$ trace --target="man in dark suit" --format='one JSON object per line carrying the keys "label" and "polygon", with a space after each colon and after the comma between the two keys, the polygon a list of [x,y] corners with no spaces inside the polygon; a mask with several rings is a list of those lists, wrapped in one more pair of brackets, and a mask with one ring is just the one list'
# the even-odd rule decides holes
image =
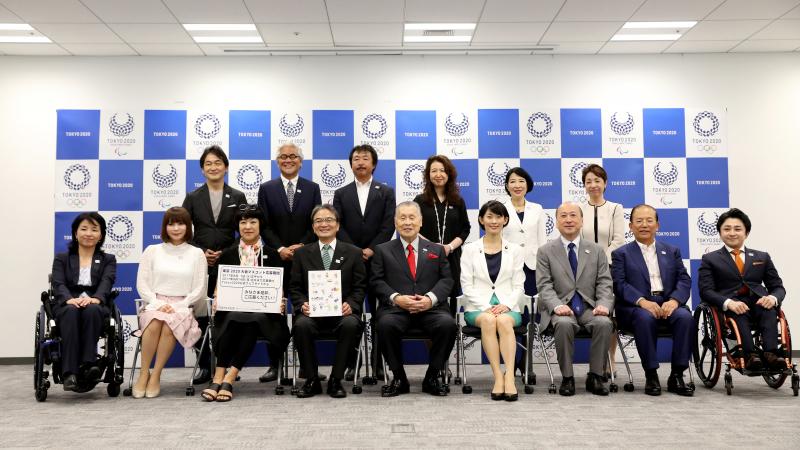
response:
{"label": "man in dark suit", "polygon": [[[193,238],[191,244],[202,249],[205,253],[208,269],[208,295],[212,296],[215,289],[218,269],[217,261],[223,249],[227,248],[233,244],[238,226],[233,219],[240,205],[248,204],[244,193],[227,185],[224,180],[229,164],[228,158],[220,146],[214,145],[205,149],[200,158],[200,166],[206,181],[201,187],[186,195],[182,205],[190,214],[194,228]],[[198,384],[207,383],[211,379],[210,350],[206,347],[200,356],[199,372],[193,382]],[[208,324],[207,311],[196,311],[198,322],[204,332]],[[202,339],[195,344],[198,349],[202,343]]]}
{"label": "man in dark suit", "polygon": [[[378,162],[378,154],[372,146],[364,144],[355,147],[350,151],[349,159],[355,178],[354,182],[336,190],[333,199],[333,205],[338,212],[340,219],[340,227],[337,236],[339,240],[351,243],[360,248],[367,272],[368,280],[370,275],[370,263],[377,245],[389,241],[395,233],[393,219],[395,208],[395,190],[386,184],[373,179],[373,174]],[[372,358],[376,377],[382,378],[382,365],[378,356],[377,347],[373,347]],[[350,358],[346,379],[351,380],[355,359],[355,353]],[[377,309],[377,301],[370,290],[367,294],[373,311]]]}
{"label": "man in dark suit", "polygon": [[633,332],[637,348],[646,376],[645,393],[649,395],[661,395],[661,387],[657,372],[659,365],[656,347],[659,324],[666,323],[671,330],[673,339],[671,365],[671,373],[668,379],[668,391],[684,396],[693,396],[693,390],[686,385],[683,379],[683,372],[688,368],[692,342],[691,333],[695,331],[691,312],[685,307],[691,291],[691,279],[684,266],[679,248],[654,240],[659,227],[657,211],[652,206],[641,204],[632,208],[629,227],[636,239],[612,252],[612,275],[614,283],[616,318],[621,329]]}
{"label": "man in dark suit", "polygon": [[[339,223],[338,213],[334,207],[328,204],[316,206],[311,214],[314,231],[319,241],[308,244],[296,251],[293,260],[291,279],[291,293],[293,300],[294,311],[293,334],[301,365],[306,374],[318,374],[318,363],[315,347],[315,339],[321,330],[332,330],[338,335],[333,366],[327,387],[327,392],[331,397],[340,398],[347,397],[341,383],[350,351],[357,345],[362,324],[360,319],[366,284],[366,274],[360,248],[336,239]],[[341,293],[342,301],[341,316],[319,317],[311,317],[311,309],[309,303],[309,271],[326,271],[339,270],[341,275]],[[300,399],[322,393],[321,381],[318,376],[313,375],[307,378],[297,395]]]}
{"label": "man in dark suit", "polygon": [[[725,245],[718,250],[703,255],[702,262],[698,272],[699,280],[698,284],[701,300],[719,308],[729,317],[735,321],[741,337],[746,370],[756,372],[766,367],[772,370],[782,370],[787,368],[786,361],[776,354],[778,342],[777,331],[777,309],[784,300],[785,292],[782,281],[768,253],[744,247],[744,243],[751,230],[751,221],[745,213],[735,207],[720,215],[716,225],[721,238]],[[751,335],[751,321],[760,330],[763,355],[759,355],[755,348]]]}
{"label": "man in dark suit", "polygon": [[[321,204],[321,194],[318,184],[298,176],[303,160],[302,149],[290,143],[281,146],[276,153],[276,162],[281,173],[280,177],[266,182],[259,187],[258,204],[266,217],[262,238],[267,245],[277,249],[283,262],[284,272],[284,291],[289,292],[291,269],[294,252],[305,244],[315,241],[316,237],[312,231],[311,212],[315,206]],[[268,345],[270,368],[259,380],[263,382],[275,380],[278,376],[278,370],[281,357],[281,350]]]}
{"label": "man in dark suit", "polygon": [[393,373],[393,381],[382,391],[382,396],[389,397],[410,392],[410,387],[402,362],[402,336],[410,328],[420,328],[430,333],[432,344],[430,350],[430,362],[422,386],[423,392],[438,396],[448,395],[446,389],[438,375],[445,368],[446,362],[455,342],[457,326],[449,311],[448,299],[453,283],[449,266],[443,247],[421,238],[419,232],[422,222],[422,216],[418,204],[410,201],[398,204],[395,213],[395,226],[401,238],[378,245],[373,256],[371,286],[380,304],[377,314],[376,329],[381,349]]}

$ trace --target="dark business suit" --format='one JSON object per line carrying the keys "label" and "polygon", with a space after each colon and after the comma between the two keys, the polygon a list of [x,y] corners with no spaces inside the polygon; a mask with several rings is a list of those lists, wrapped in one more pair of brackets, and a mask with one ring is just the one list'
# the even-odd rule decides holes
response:
{"label": "dark business suit", "polygon": [[308,244],[296,251],[293,260],[290,288],[293,300],[293,334],[303,371],[307,374],[318,374],[318,363],[315,346],[315,339],[321,330],[333,330],[338,337],[331,377],[342,380],[347,364],[348,354],[357,343],[362,325],[360,317],[366,286],[366,274],[359,247],[337,240],[333,253],[329,270],[341,270],[342,300],[350,306],[352,314],[339,317],[312,317],[302,314],[302,305],[308,301],[308,271],[325,270],[318,241]]}
{"label": "dark business suit", "polygon": [[[382,351],[393,373],[396,380],[407,380],[402,361],[402,337],[409,328],[420,328],[431,334],[430,363],[426,377],[433,376],[445,367],[449,355],[454,345],[457,328],[454,319],[450,314],[447,299],[453,284],[449,264],[442,247],[419,237],[416,265],[416,279],[412,277],[401,239],[393,240],[377,246],[372,265],[372,274],[370,285],[379,301],[376,326]],[[396,293],[403,295],[425,295],[431,291],[439,300],[429,311],[413,314],[394,305],[391,296]]]}
{"label": "dark business suit", "polygon": [[[698,284],[701,300],[722,309],[725,300],[732,299],[746,303],[751,311],[740,315],[727,310],[726,315],[733,318],[742,336],[751,336],[751,318],[762,333],[763,351],[774,352],[777,348],[777,308],[767,309],[755,304],[760,297],[772,295],[778,300],[778,307],[782,304],[785,294],[782,281],[768,253],[748,248],[742,248],[744,260],[744,275],[740,274],[732,256],[724,246],[718,250],[703,255],[701,265],[698,272],[699,277]],[[746,355],[755,351],[752,339],[743,337],[742,342],[743,351]],[[744,287],[747,292],[741,293]]]}
{"label": "dark business suit", "polygon": [[[92,258],[91,271],[91,286],[78,286],[80,266],[78,253],[60,253],[55,256],[52,268],[52,283],[55,297],[54,314],[59,327],[62,340],[61,345],[62,375],[77,374],[82,363],[95,363],[97,354],[97,342],[102,332],[103,323],[110,313],[108,302],[116,275],[116,259],[114,255],[97,250]],[[90,297],[97,298],[102,303],[81,308],[65,303],[72,298],[77,298],[84,292]]]}
{"label": "dark business suit", "polygon": [[[691,348],[691,334],[694,329],[692,315],[685,306],[689,298],[691,287],[691,279],[685,268],[679,248],[660,242],[655,242],[655,247],[662,286],[662,295],[652,295],[650,275],[641,248],[635,240],[612,252],[612,275],[614,283],[616,318],[621,329],[633,332],[638,352],[644,369],[657,369],[659,365],[656,348],[659,323],[667,322],[672,333],[673,341],[671,363],[673,367],[684,369],[688,367]],[[656,319],[646,310],[636,305],[636,301],[641,298],[661,304],[674,298],[680,304],[667,319]]]}

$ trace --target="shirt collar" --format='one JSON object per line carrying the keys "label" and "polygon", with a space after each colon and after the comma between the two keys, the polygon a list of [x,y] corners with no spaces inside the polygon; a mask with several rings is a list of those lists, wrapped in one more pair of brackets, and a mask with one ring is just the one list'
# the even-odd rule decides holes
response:
{"label": "shirt collar", "polygon": [[580,243],[580,234],[572,241],[567,240],[563,235],[560,235],[560,237],[562,244],[565,248],[568,248],[569,243],[571,243],[571,242],[575,244],[576,249],[579,247]]}
{"label": "shirt collar", "polygon": [[[331,248],[331,252],[335,251],[337,241],[335,238],[328,244]],[[318,241],[320,251],[322,251],[325,244],[320,241]]]}
{"label": "shirt collar", "polygon": [[413,241],[409,242],[405,241],[406,240],[401,237],[399,238],[403,246],[404,251],[408,246],[410,243],[416,252],[417,251],[419,247],[419,235],[417,235]]}
{"label": "shirt collar", "polygon": [[653,249],[655,249],[656,241],[654,240],[652,244],[648,246],[638,241],[636,241],[637,245],[638,245],[642,252],[648,251],[652,248]]}
{"label": "shirt collar", "polygon": [[359,182],[357,178],[354,180],[357,188],[369,187],[374,179],[371,177],[370,176],[369,180],[364,183]]}
{"label": "shirt collar", "polygon": [[290,180],[293,183],[296,189],[297,184],[297,181],[299,177],[299,174],[297,175],[292,179],[288,179],[281,174],[281,179],[284,186],[285,188]]}
{"label": "shirt collar", "polygon": [[[724,246],[726,250],[730,255],[734,250],[733,248],[728,246],[724,244]],[[740,250],[741,254],[744,255],[745,251],[746,251],[745,246],[741,246],[743,247]]]}

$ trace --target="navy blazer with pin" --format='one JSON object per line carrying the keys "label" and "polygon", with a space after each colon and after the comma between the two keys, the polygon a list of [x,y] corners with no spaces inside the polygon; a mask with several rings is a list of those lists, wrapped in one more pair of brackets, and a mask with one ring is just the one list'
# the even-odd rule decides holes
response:
{"label": "navy blazer with pin", "polygon": [[[341,270],[341,277],[342,299],[349,304],[353,314],[358,318],[361,314],[363,301],[366,289],[366,270],[361,255],[361,250],[353,245],[337,240],[333,254],[329,270]],[[308,271],[324,270],[319,242],[313,242],[304,246],[296,251],[293,260],[290,287],[291,297],[293,301],[294,314],[302,314],[302,304],[308,301]]]}
{"label": "navy blazer with pin", "polygon": [[768,253],[744,247],[744,275],[740,274],[731,255],[724,246],[718,250],[703,255],[701,265],[698,271],[698,284],[701,300],[721,308],[726,300],[738,297],[737,292],[745,285],[749,288],[750,292],[760,297],[772,295],[778,300],[778,304],[781,305],[786,293],[781,279]]}
{"label": "navy blazer with pin", "polygon": [[60,253],[55,256],[52,268],[52,282],[56,306],[60,307],[65,305],[68,300],[79,297],[84,291],[90,297],[97,298],[103,305],[107,305],[107,301],[115,281],[116,275],[116,259],[113,254],[109,254],[97,249],[92,257],[91,274],[91,286],[80,286],[78,283],[80,275],[80,262],[78,253]]}
{"label": "navy blazer with pin", "polygon": [[[649,273],[639,243],[633,241],[617,249],[612,252],[612,275],[616,300],[615,305],[617,310],[636,307],[636,301],[640,298],[650,299],[652,290]],[[691,279],[683,263],[681,254],[678,248],[656,240],[655,244],[664,300],[675,299],[681,305],[685,305],[689,298],[691,290]]]}
{"label": "navy blazer with pin", "polygon": [[277,178],[266,182],[259,187],[258,198],[258,204],[266,217],[266,223],[263,229],[262,236],[266,244],[276,249],[300,243],[304,244],[317,241],[312,229],[311,213],[314,207],[322,203],[319,184],[301,177],[296,177],[296,184],[293,207],[290,211],[286,193],[281,176]]}

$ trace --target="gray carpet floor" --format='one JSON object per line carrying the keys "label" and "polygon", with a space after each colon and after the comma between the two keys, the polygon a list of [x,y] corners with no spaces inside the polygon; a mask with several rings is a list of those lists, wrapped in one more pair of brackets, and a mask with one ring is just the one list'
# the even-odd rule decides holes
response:
{"label": "gray carpet floor", "polygon": [[660,369],[665,393],[657,398],[643,394],[643,374],[639,366],[634,370],[635,392],[619,392],[603,398],[588,394],[583,388],[586,366],[576,366],[577,395],[570,399],[546,393],[549,380],[545,366],[535,365],[538,381],[533,394],[525,395],[519,382],[520,400],[514,403],[490,401],[490,372],[487,366],[474,366],[469,374],[474,393],[465,396],[457,385],[449,397],[437,398],[419,392],[424,366],[409,367],[413,393],[395,398],[380,398],[380,386],[365,386],[364,393],[336,401],[324,395],[308,399],[273,395],[275,383],[261,384],[256,380],[264,368],[246,368],[235,388],[235,399],[228,404],[202,402],[199,396],[186,397],[184,391],[189,369],[170,369],[164,372],[161,397],[153,399],[108,398],[103,384],[86,395],[64,392],[60,385],[51,387],[46,403],[34,401],[31,366],[0,366],[3,402],[0,417],[0,447],[217,447],[322,448],[578,448],[640,447],[665,448],[685,447],[800,448],[800,398],[793,396],[788,382],[778,390],[770,389],[762,380],[734,374],[734,395],[727,396],[721,382],[712,390],[700,386],[692,399],[666,393],[667,368]]}

